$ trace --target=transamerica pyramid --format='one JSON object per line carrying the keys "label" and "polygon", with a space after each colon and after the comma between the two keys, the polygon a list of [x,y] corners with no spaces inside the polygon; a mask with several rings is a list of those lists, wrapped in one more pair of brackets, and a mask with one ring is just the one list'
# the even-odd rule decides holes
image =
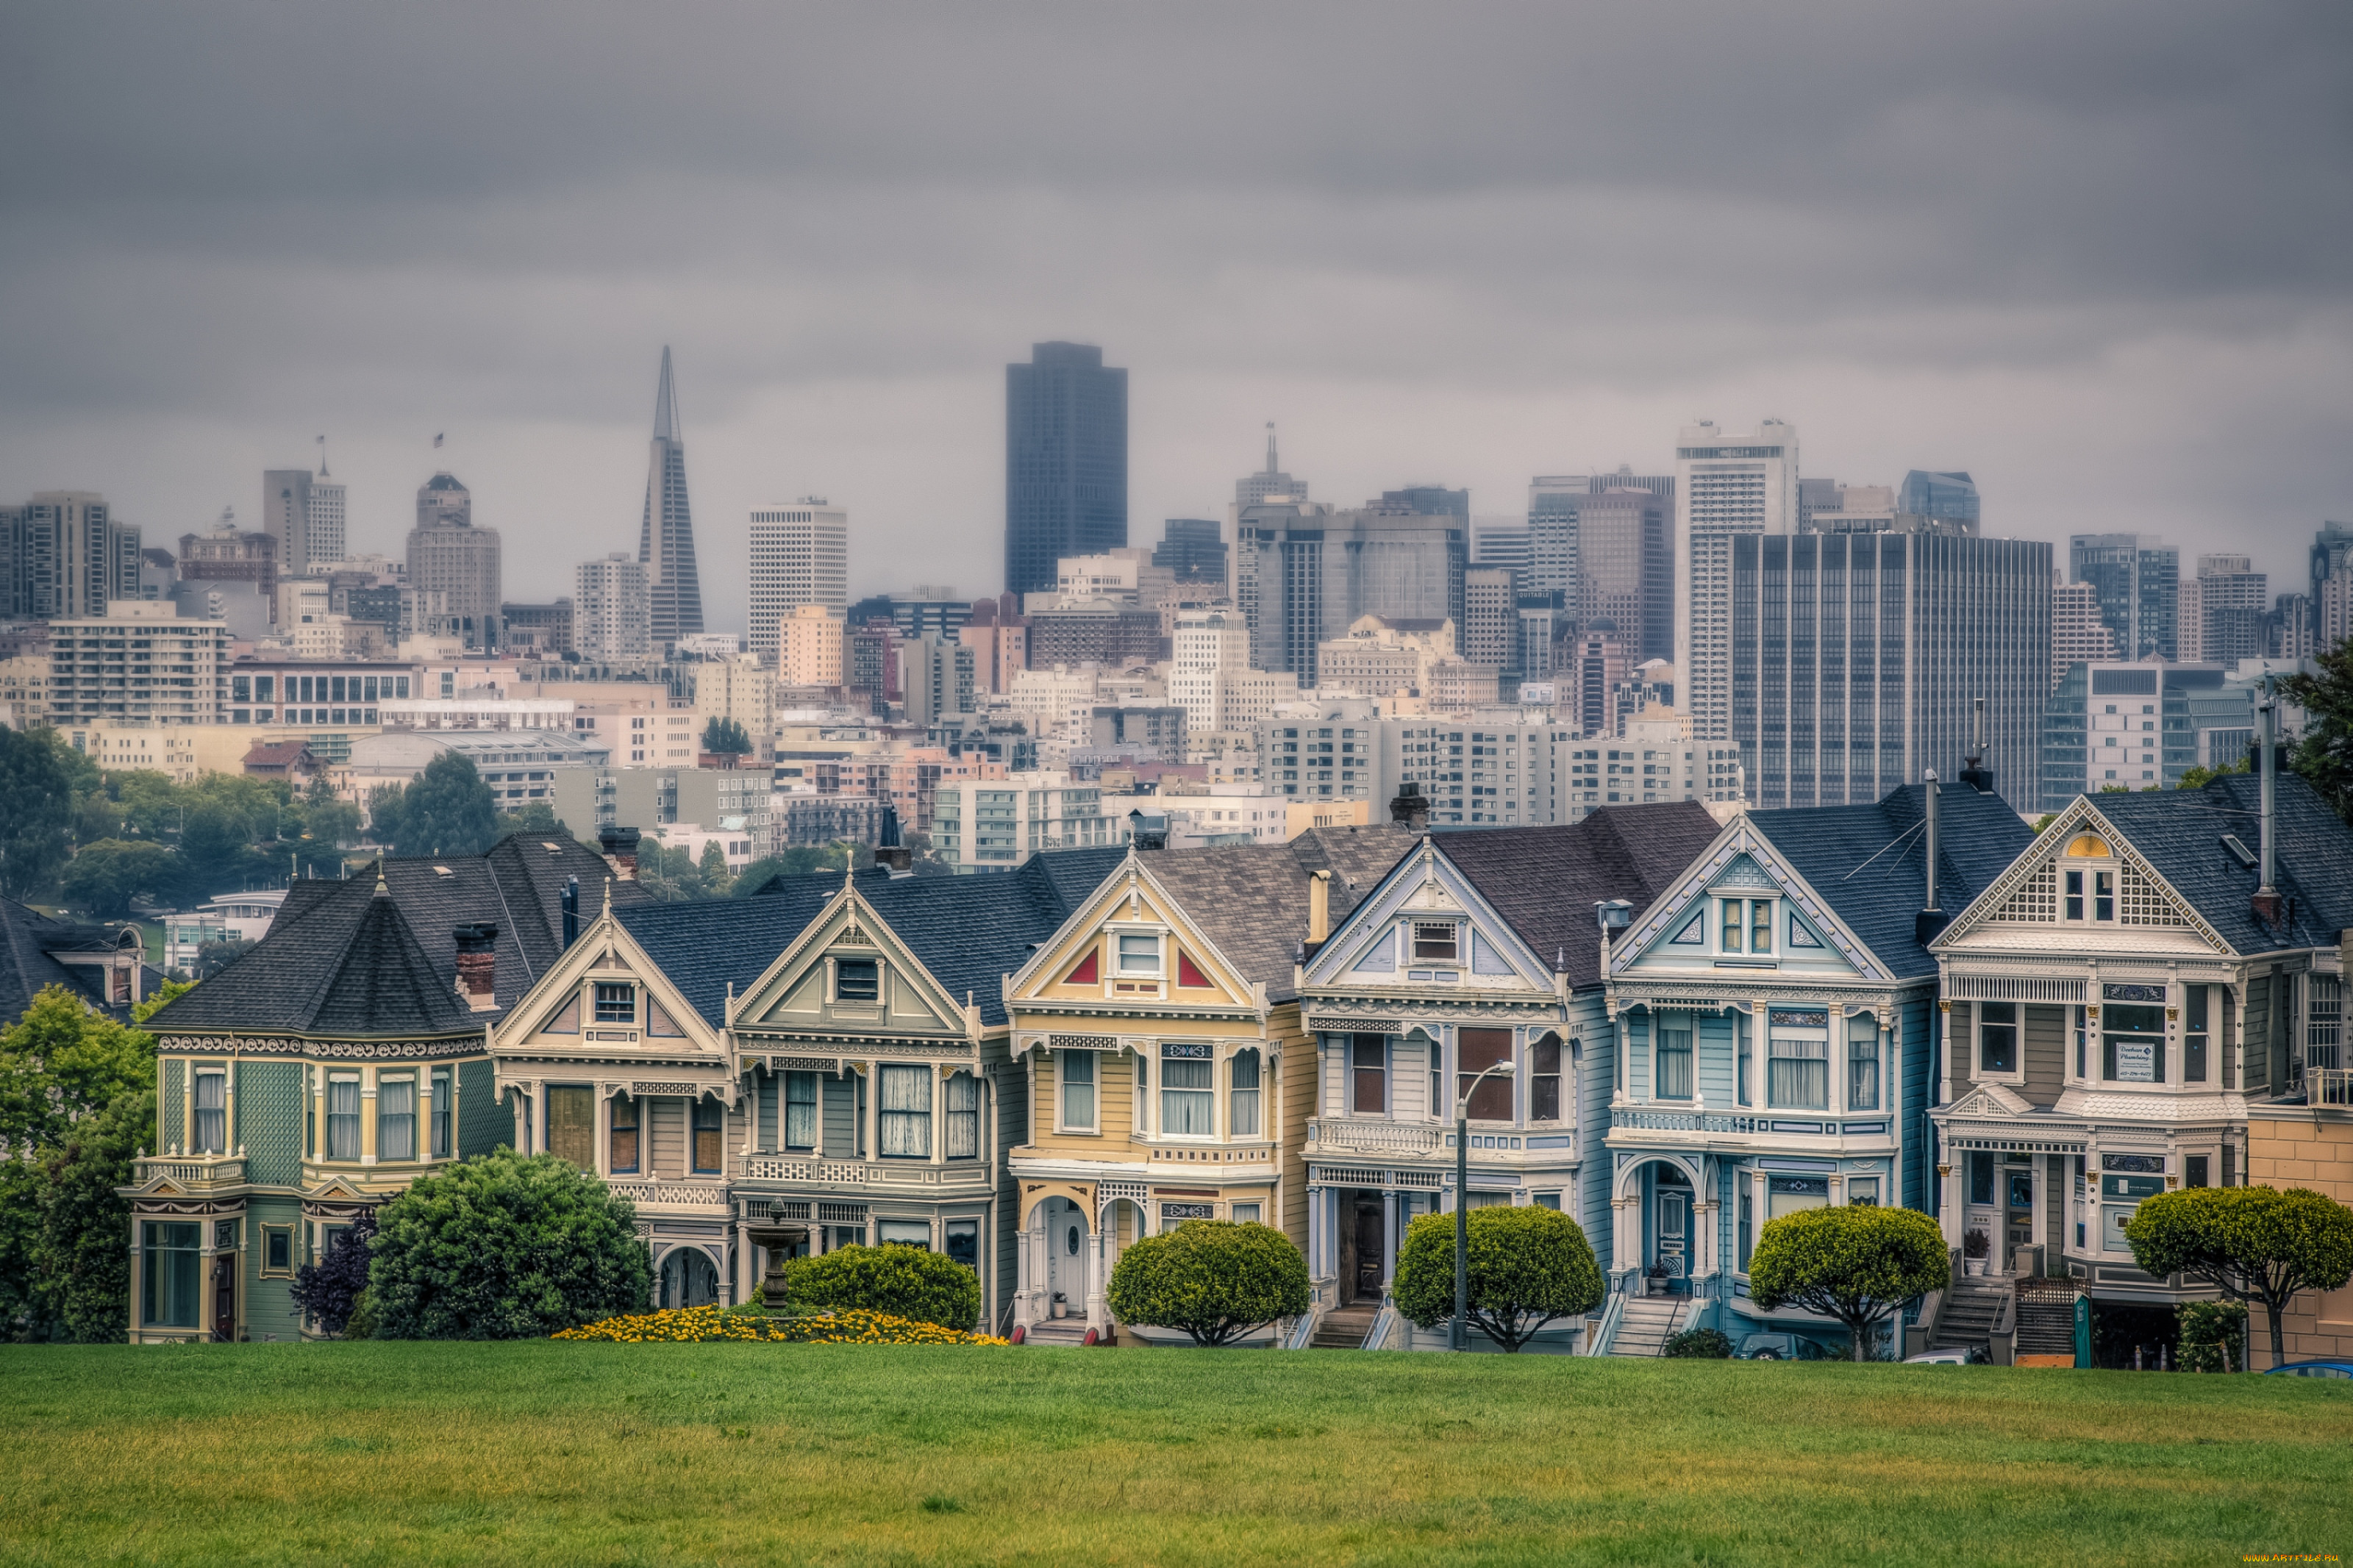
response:
{"label": "transamerica pyramid", "polygon": [[670,348],[665,346],[662,356],[651,446],[650,465],[638,559],[645,567],[651,605],[651,642],[668,658],[681,637],[704,630],[682,446],[677,416]]}

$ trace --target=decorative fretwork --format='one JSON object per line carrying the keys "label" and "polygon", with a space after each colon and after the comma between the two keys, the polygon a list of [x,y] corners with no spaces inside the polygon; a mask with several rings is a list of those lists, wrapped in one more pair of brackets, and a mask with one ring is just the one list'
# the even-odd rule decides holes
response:
{"label": "decorative fretwork", "polygon": [[697,1097],[702,1090],[702,1086],[687,1082],[638,1080],[631,1082],[630,1092],[633,1097]]}
{"label": "decorative fretwork", "polygon": [[159,1040],[158,1051],[163,1055],[287,1056],[322,1059],[406,1059],[461,1057],[483,1050],[480,1036],[466,1036],[437,1040],[312,1040],[289,1037],[171,1036]]}
{"label": "decorative fretwork", "polygon": [[2057,873],[2054,861],[2044,861],[2020,884],[1993,917],[1997,921],[2049,924],[2058,921]]}
{"label": "decorative fretwork", "polygon": [[2119,924],[2130,926],[2187,927],[2189,923],[2168,894],[2136,865],[2127,859],[2119,866]]}
{"label": "decorative fretwork", "polygon": [[1117,1037],[1105,1036],[1051,1034],[1048,1037],[1047,1043],[1050,1048],[1057,1050],[1079,1050],[1116,1051],[1121,1047]]}
{"label": "decorative fretwork", "polygon": [[2001,975],[1953,974],[1947,977],[1944,986],[1947,999],[1956,1001],[2001,1001],[2070,1004],[2084,1004],[2086,1000],[2086,983],[2084,979]]}

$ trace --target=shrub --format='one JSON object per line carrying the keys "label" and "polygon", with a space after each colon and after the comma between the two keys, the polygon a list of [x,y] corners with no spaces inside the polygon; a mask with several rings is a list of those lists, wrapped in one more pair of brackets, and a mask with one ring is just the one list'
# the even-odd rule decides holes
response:
{"label": "shrub", "polygon": [[961,1332],[976,1326],[982,1306],[979,1279],[973,1270],[943,1255],[910,1246],[886,1245],[878,1247],[851,1246],[786,1263],[784,1305],[793,1310],[862,1310],[909,1319]]}
{"label": "shrub", "polygon": [[1113,1313],[1125,1322],[1181,1330],[1199,1345],[1222,1346],[1277,1319],[1304,1314],[1312,1300],[1305,1260],[1282,1232],[1260,1224],[1191,1219],[1163,1235],[1140,1238],[1121,1254],[1106,1296]]}
{"label": "shrub", "polygon": [[565,1341],[598,1341],[625,1343],[747,1342],[808,1343],[849,1343],[1006,1345],[1004,1339],[945,1329],[933,1323],[860,1310],[775,1319],[755,1309],[705,1306],[618,1317],[557,1332],[550,1337]]}
{"label": "shrub", "polygon": [[[1567,1215],[1550,1208],[1496,1206],[1471,1210],[1468,1216],[1469,1321],[1504,1351],[1514,1352],[1550,1321],[1587,1312],[1604,1299],[1605,1282],[1581,1226]],[[1434,1213],[1413,1219],[1398,1252],[1393,1293],[1400,1313],[1425,1329],[1452,1318],[1455,1303],[1455,1216]]]}
{"label": "shrub", "polygon": [[632,1205],[610,1194],[603,1183],[554,1155],[522,1156],[505,1149],[422,1177],[380,1209],[367,1283],[375,1337],[388,1339],[529,1339],[645,1308],[652,1278],[648,1250],[635,1233]]}
{"label": "shrub", "polygon": [[2178,1272],[2218,1289],[2232,1300],[2265,1306],[2274,1365],[2285,1361],[2282,1318],[2294,1296],[2303,1291],[2339,1289],[2353,1277],[2353,1210],[2314,1190],[2260,1187],[2187,1188],[2144,1200],[2126,1226],[2126,1238],[2141,1269],[2160,1277]]}
{"label": "shrub", "polygon": [[1729,1337],[1720,1331],[1711,1328],[1699,1328],[1682,1331],[1672,1336],[1666,1341],[1662,1353],[1667,1357],[1702,1359],[1730,1359],[1734,1348]]}
{"label": "shrub", "polygon": [[1936,1222],[1915,1211],[1862,1205],[1804,1210],[1769,1221],[1759,1233],[1749,1270],[1753,1300],[1767,1311],[1787,1304],[1831,1317],[1850,1329],[1855,1361],[1868,1360],[1873,1325],[1914,1298],[1943,1287],[1948,1280],[1949,1255]]}
{"label": "shrub", "polygon": [[2247,1309],[2242,1301],[2187,1302],[2178,1309],[2180,1323],[2180,1369],[2199,1373],[2232,1373],[2246,1370]]}
{"label": "shrub", "polygon": [[324,1257],[317,1263],[301,1265],[290,1291],[293,1300],[326,1333],[344,1333],[367,1288],[371,1262],[369,1243],[379,1226],[375,1209],[364,1210],[352,1224],[332,1237]]}

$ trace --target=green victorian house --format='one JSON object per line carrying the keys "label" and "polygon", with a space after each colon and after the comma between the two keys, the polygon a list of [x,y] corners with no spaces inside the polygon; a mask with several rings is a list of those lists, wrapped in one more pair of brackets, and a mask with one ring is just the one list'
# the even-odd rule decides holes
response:
{"label": "green victorian house", "polygon": [[[575,841],[513,837],[480,857],[388,860],[352,881],[297,881],[263,942],[216,975],[153,1015],[146,1026],[159,1044],[157,1147],[136,1160],[133,1184],[120,1190],[132,1206],[132,1342],[295,1340],[313,1333],[290,1294],[299,1267],[320,1258],[336,1232],[426,1172],[513,1141],[514,1116],[501,1105],[485,1033],[564,952],[566,886],[595,886],[599,901],[613,867]],[[633,879],[613,884],[616,905],[649,898]]]}

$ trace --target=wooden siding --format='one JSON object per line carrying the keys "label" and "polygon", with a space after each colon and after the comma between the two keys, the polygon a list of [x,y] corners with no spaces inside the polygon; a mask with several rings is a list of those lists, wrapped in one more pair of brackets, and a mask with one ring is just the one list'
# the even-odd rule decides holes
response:
{"label": "wooden siding", "polygon": [[686,1100],[676,1096],[649,1097],[642,1102],[649,1130],[652,1174],[664,1179],[680,1178],[685,1175]]}
{"label": "wooden siding", "polygon": [[853,1159],[857,1149],[856,1102],[857,1080],[852,1077],[819,1077],[822,1153],[829,1159]]}
{"label": "wooden siding", "polygon": [[2021,1044],[2023,1073],[2022,1094],[2031,1104],[2046,1107],[2054,1104],[2064,1089],[2067,1068],[2068,1014],[2064,1006],[2025,1005],[2022,1009]]}

